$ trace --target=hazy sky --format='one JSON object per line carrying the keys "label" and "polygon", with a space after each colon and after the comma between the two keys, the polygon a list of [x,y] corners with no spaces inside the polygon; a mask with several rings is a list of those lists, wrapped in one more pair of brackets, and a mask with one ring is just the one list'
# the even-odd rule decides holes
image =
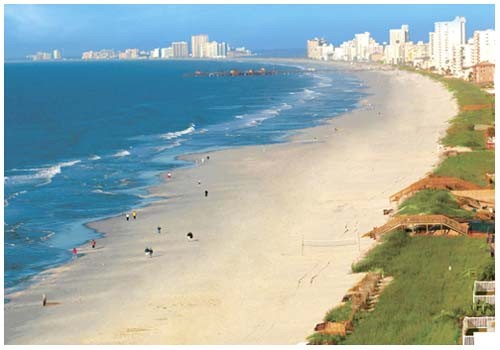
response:
{"label": "hazy sky", "polygon": [[171,41],[190,41],[190,34],[207,33],[211,40],[225,41],[234,46],[245,46],[253,50],[272,49],[305,48],[307,39],[316,36],[323,36],[335,45],[352,38],[355,33],[369,31],[378,42],[388,41],[388,30],[406,24],[410,25],[410,40],[428,42],[428,33],[433,30],[435,21],[450,21],[456,16],[465,16],[468,38],[476,30],[494,28],[494,5],[5,5],[5,59],[21,58],[37,51],[49,51],[55,48],[61,49],[66,57],[80,56],[82,51],[103,48],[123,49],[129,47],[144,49],[169,46]]}

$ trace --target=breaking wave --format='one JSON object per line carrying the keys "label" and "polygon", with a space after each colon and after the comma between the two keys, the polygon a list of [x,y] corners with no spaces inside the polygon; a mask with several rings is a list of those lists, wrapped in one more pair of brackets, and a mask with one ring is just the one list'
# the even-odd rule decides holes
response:
{"label": "breaking wave", "polygon": [[16,184],[30,182],[42,179],[46,181],[39,185],[47,184],[51,182],[53,177],[61,173],[63,167],[70,167],[81,162],[80,160],[73,160],[75,161],[62,162],[55,165],[43,168],[17,169],[13,169],[14,171],[29,172],[34,172],[36,173],[29,174],[15,175],[5,178],[5,183]]}
{"label": "breaking wave", "polygon": [[123,151],[119,151],[112,156],[114,157],[118,157],[116,158],[124,157],[130,155],[130,152],[126,150],[121,150]]}
{"label": "breaking wave", "polygon": [[191,123],[189,127],[183,130],[174,132],[169,132],[160,136],[164,139],[170,140],[171,139],[177,138],[181,136],[193,133],[195,130],[195,124],[193,123]]}

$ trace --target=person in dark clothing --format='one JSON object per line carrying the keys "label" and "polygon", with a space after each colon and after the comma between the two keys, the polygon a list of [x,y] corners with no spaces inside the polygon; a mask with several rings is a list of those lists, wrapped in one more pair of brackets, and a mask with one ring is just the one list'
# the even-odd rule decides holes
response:
{"label": "person in dark clothing", "polygon": [[208,197],[208,190],[205,190],[205,197]]}

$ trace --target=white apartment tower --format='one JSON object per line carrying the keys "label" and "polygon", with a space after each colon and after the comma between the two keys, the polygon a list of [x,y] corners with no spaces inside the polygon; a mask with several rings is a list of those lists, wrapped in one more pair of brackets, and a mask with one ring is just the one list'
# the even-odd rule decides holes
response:
{"label": "white apartment tower", "polygon": [[204,34],[199,34],[201,35],[195,35],[191,37],[191,43],[192,57],[195,58],[200,58],[208,56],[204,52],[205,44],[208,43],[208,35]]}
{"label": "white apartment tower", "polygon": [[405,58],[409,55],[404,51],[412,45],[409,45],[409,25],[402,25],[400,29],[390,29],[389,34],[389,44],[385,48],[385,55],[386,61],[392,64],[400,64],[405,62]]}
{"label": "white apartment tower", "polygon": [[203,45],[202,50],[202,55],[201,57],[211,58],[215,58],[218,57],[218,43],[215,41],[210,41],[212,42],[207,42]]}
{"label": "white apartment tower", "polygon": [[370,59],[369,58],[369,54],[370,36],[370,32],[367,32],[363,33],[355,34],[355,40],[356,54],[356,58],[358,61],[362,61]]}
{"label": "white apartment tower", "polygon": [[61,57],[61,53],[60,50],[56,49],[54,50],[53,51],[53,58],[54,60],[58,60],[61,59],[62,55]]}
{"label": "white apartment tower", "polygon": [[173,49],[172,47],[168,47],[166,48],[162,48],[160,54],[161,58],[164,59],[168,59],[173,57]]}
{"label": "white apartment tower", "polygon": [[472,45],[472,64],[476,64],[482,62],[486,62],[495,63],[495,31],[490,29],[489,30],[477,31],[474,32],[473,40]]}
{"label": "white apartment tower", "polygon": [[227,46],[228,45],[224,42],[217,44],[217,56],[220,57],[225,58],[227,55],[227,50],[228,52]]}
{"label": "white apartment tower", "polygon": [[456,70],[456,63],[454,59],[460,55],[460,47],[466,43],[465,25],[466,21],[464,17],[456,17],[453,21],[445,22],[435,22],[435,29],[432,35],[430,33],[430,41],[432,41],[431,52],[431,57],[436,69],[442,71],[450,70],[454,68],[454,65]]}
{"label": "white apartment tower", "polygon": [[390,39],[389,44],[392,45],[396,45],[403,44],[409,41],[409,26],[407,25],[402,25],[400,29],[391,29],[390,32]]}
{"label": "white apartment tower", "polygon": [[189,56],[188,47],[188,43],[184,41],[180,41],[182,42],[172,42],[171,46],[173,51],[173,57],[181,58],[182,57],[187,57]]}

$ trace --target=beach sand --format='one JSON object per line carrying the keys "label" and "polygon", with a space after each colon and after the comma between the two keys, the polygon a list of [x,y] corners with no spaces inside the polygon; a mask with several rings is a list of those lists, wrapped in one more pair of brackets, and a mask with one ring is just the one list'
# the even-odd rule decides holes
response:
{"label": "beach sand", "polygon": [[[287,143],[262,146],[252,146],[209,153],[210,159],[198,166],[173,172],[172,177],[150,191],[166,198],[138,211],[137,220],[126,221],[123,216],[92,223],[91,227],[105,234],[105,238],[98,240],[96,249],[84,247],[78,260],[44,274],[27,290],[10,296],[12,301],[5,305],[5,344],[295,344],[303,342],[328,309],[338,304],[345,292],[364,275],[350,273],[351,263],[375,243],[369,238],[356,238],[388,220],[381,210],[391,207],[389,196],[425,175],[439,161],[438,140],[457,111],[456,103],[449,92],[440,84],[420,75],[401,71],[378,71],[369,69],[354,73],[369,87],[369,94],[355,111],[333,119],[325,125],[302,131]],[[60,303],[41,308],[42,293],[47,294],[49,302]],[[146,257],[143,250],[148,245],[154,249],[153,258]],[[195,241],[186,240],[186,232],[193,232]],[[331,246],[309,246],[320,240]],[[200,159],[208,154],[187,156],[187,159]],[[157,225],[162,227],[162,234],[156,234]]]}

